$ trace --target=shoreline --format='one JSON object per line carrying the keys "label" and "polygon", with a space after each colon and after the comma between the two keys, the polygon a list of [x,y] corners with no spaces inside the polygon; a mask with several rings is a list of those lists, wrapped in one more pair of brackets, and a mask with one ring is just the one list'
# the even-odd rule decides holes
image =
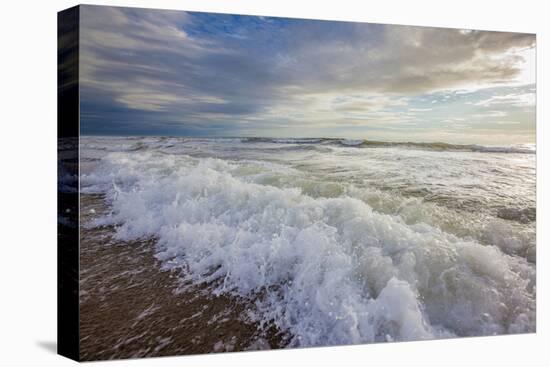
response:
{"label": "shoreline", "polygon": [[273,326],[261,330],[259,324],[246,319],[247,306],[246,301],[226,296],[215,296],[209,293],[208,287],[191,285],[182,287],[175,272],[162,270],[159,261],[153,257],[154,240],[143,240],[129,243],[113,239],[114,231],[113,227],[87,228],[86,224],[108,209],[101,195],[82,195],[80,197],[81,234],[80,263],[80,356],[83,361],[196,354],[284,348],[287,338]]}

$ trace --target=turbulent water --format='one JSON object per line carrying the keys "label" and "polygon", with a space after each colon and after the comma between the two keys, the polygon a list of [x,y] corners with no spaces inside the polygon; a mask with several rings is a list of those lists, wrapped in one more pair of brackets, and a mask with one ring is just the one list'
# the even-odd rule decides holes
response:
{"label": "turbulent water", "polygon": [[96,226],[116,224],[117,237],[124,240],[156,238],[156,257],[162,261],[164,269],[185,269],[186,280],[211,285],[213,292],[239,297],[250,304],[249,317],[261,324],[273,324],[291,336],[290,346],[326,345],[531,332],[535,331],[535,157],[533,146],[502,147],[412,143],[387,143],[361,140],[232,138],[216,139],[182,138],[122,138],[86,137],[81,140],[81,187],[83,193],[104,193],[113,212],[94,221]]}

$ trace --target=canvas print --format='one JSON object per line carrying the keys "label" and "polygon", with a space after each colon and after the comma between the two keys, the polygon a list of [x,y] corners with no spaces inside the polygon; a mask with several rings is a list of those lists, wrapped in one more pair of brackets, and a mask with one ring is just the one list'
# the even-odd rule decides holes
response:
{"label": "canvas print", "polygon": [[536,259],[535,34],[115,7],[81,6],[60,13],[60,121],[59,156],[60,234],[74,238],[73,242],[60,240],[60,258],[65,259],[60,290],[65,311],[60,311],[61,333],[75,359],[93,360],[343,345],[527,333],[536,332]]}

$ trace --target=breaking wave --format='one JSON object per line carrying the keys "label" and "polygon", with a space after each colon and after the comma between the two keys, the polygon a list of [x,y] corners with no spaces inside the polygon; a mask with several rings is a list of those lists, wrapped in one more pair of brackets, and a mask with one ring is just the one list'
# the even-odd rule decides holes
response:
{"label": "breaking wave", "polygon": [[[290,168],[252,161],[233,161],[137,150],[108,153],[95,169],[82,175],[83,192],[104,192],[112,206],[112,214],[97,220],[95,225],[116,225],[116,237],[128,241],[152,237],[157,239],[156,256],[166,269],[185,269],[186,279],[211,286],[216,293],[233,295],[248,301],[252,305],[249,317],[263,325],[273,324],[292,336],[291,346],[337,345],[379,341],[414,340],[445,337],[530,332],[535,330],[535,267],[523,257],[505,253],[497,246],[487,245],[470,236],[460,237],[429,221],[407,221],[400,213],[388,214],[336,187],[327,195],[311,195],[299,185],[279,186],[273,184],[273,174],[278,174],[289,180],[297,180],[296,173]],[[325,192],[328,188],[308,186],[312,192]],[[329,144],[341,144],[341,140],[331,139]],[[358,146],[374,146],[364,141]],[[495,235],[502,232],[500,228],[495,228]]]}

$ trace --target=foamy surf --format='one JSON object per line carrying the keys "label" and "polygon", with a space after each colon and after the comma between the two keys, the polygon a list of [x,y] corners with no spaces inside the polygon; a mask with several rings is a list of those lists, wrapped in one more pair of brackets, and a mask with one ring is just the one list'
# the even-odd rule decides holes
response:
{"label": "foamy surf", "polygon": [[[481,156],[475,152],[456,152],[442,158],[439,151],[411,150],[399,146],[358,150],[345,147],[328,150],[281,150],[274,158],[272,145],[289,142],[228,140],[153,138],[135,140],[83,138],[81,152],[95,159],[82,169],[82,191],[105,193],[113,212],[96,220],[95,225],[116,225],[118,238],[127,241],[156,238],[155,255],[166,269],[185,269],[185,277],[197,284],[209,284],[214,292],[238,297],[249,302],[249,317],[260,324],[272,324],[292,336],[290,346],[328,345],[528,332],[535,331],[535,279],[534,218],[521,221],[502,217],[502,207],[530,212],[534,205],[534,162],[532,155],[489,152]],[[302,141],[295,144],[327,145],[325,141]]]}

